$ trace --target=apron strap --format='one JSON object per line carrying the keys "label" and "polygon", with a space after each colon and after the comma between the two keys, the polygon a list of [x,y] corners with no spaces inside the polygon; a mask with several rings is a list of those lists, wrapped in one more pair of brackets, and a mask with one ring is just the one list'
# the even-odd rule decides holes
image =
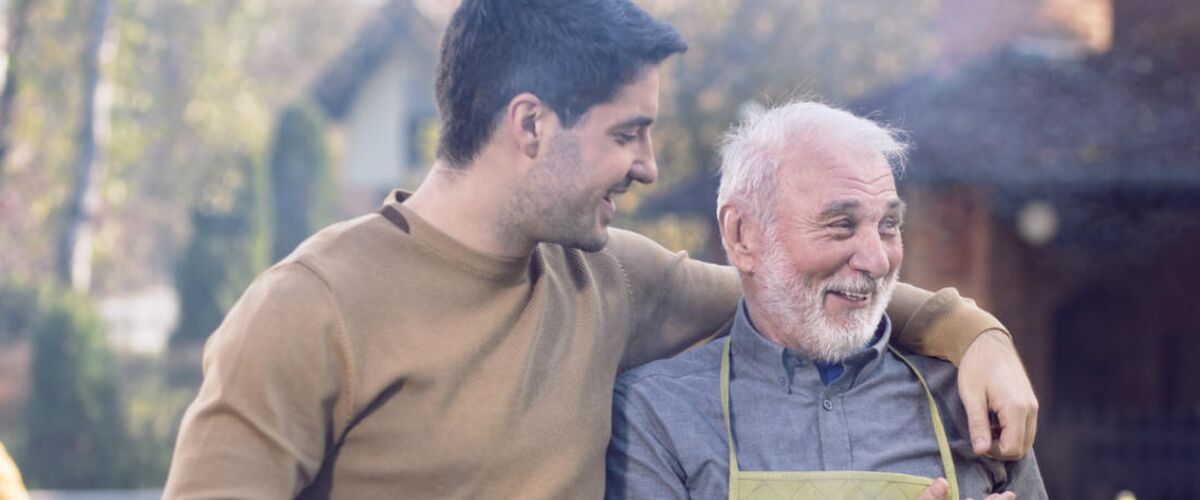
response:
{"label": "apron strap", "polygon": [[[951,451],[937,404],[925,380],[919,370],[904,356],[889,344],[888,349],[907,365],[910,370],[916,375],[926,395],[930,411],[931,422],[937,442],[946,478],[950,486],[949,498],[959,498],[956,472]],[[730,336],[723,347],[720,371],[720,394],[729,452],[729,498],[737,498],[737,479],[740,469],[737,460],[735,443],[731,425],[730,382],[730,368],[732,336]]]}
{"label": "apron strap", "polygon": [[889,344],[888,349],[904,362],[917,377],[921,384],[926,394],[929,406],[932,424],[937,442],[947,480],[950,486],[950,498],[958,498],[958,488],[954,463],[950,448],[938,407],[930,389],[919,370],[903,355]]}
{"label": "apron strap", "polygon": [[740,469],[737,462],[736,449],[732,432],[730,409],[730,367],[732,336],[731,334],[725,343],[722,353],[720,372],[720,394],[729,452],[729,473],[731,493],[731,498],[734,498],[732,494],[735,486],[733,481]]}

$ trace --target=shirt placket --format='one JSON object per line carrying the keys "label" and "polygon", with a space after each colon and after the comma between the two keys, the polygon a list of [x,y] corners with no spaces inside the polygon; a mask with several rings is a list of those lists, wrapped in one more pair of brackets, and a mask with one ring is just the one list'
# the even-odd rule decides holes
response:
{"label": "shirt placket", "polygon": [[827,470],[853,470],[851,457],[850,436],[844,409],[844,389],[836,383],[823,388],[819,396],[818,403],[820,407],[817,413],[820,431],[822,469]]}

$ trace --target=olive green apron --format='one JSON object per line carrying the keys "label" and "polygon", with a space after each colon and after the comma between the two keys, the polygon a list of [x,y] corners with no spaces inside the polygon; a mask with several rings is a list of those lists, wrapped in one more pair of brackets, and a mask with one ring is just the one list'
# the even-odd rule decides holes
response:
{"label": "olive green apron", "polygon": [[[729,446],[729,500],[829,500],[844,499],[867,500],[902,500],[915,499],[933,482],[933,478],[896,473],[861,471],[743,471],[739,469],[731,427],[729,395],[730,341],[727,341],[723,349],[720,377],[721,400]],[[918,370],[900,353],[888,346],[917,376],[926,394],[946,478],[950,485],[949,499],[958,499],[958,488],[951,453],[937,407],[929,388]]]}

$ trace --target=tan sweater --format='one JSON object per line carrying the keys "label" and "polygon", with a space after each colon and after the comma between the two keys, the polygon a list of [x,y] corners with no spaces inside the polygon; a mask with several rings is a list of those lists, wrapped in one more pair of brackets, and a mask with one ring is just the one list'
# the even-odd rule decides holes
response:
{"label": "tan sweater", "polygon": [[[503,498],[600,498],[603,494],[605,448],[609,439],[612,388],[617,371],[681,351],[712,336],[733,314],[741,291],[734,270],[689,259],[638,235],[613,228],[607,248],[594,254],[542,243],[528,259],[503,259],[470,250],[433,228],[392,198],[382,212],[332,226],[312,237],[290,257],[261,275],[239,300],[205,348],[203,386],[184,417],[166,490],[166,498]],[[925,352],[956,358],[975,333],[999,324],[949,290],[936,295],[902,286],[889,313],[901,323],[921,324],[924,332],[904,331],[902,337],[943,347]]]}
{"label": "tan sweater", "polygon": [[0,500],[28,500],[29,497],[23,483],[19,470],[2,443],[0,443]]}

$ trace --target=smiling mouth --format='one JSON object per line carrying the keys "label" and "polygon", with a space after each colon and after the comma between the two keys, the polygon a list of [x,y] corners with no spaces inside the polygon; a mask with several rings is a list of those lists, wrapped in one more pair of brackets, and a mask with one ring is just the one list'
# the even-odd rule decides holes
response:
{"label": "smiling mouth", "polygon": [[611,205],[615,208],[616,200],[618,196],[625,191],[609,191],[603,198],[604,201]]}
{"label": "smiling mouth", "polygon": [[833,294],[853,302],[865,302],[873,295],[869,292],[855,292],[843,290],[829,290],[828,293]]}

